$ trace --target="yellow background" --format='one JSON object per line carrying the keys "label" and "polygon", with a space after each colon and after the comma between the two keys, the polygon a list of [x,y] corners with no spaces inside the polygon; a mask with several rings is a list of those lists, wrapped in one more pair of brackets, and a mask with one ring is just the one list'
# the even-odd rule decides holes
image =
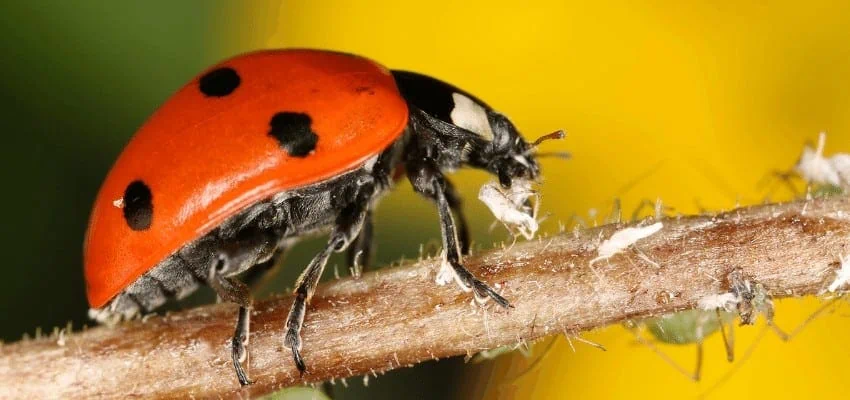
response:
{"label": "yellow background", "polygon": [[[546,144],[547,149],[568,149],[575,157],[570,161],[546,160],[543,206],[554,215],[543,229],[555,230],[555,221],[596,208],[604,216],[615,197],[621,197],[628,213],[642,200],[660,198],[680,212],[691,213],[702,207],[715,210],[763,201],[768,191],[757,184],[771,170],[792,167],[805,141],[815,141],[819,131],[829,131],[826,154],[850,150],[850,2],[684,2],[515,2],[289,1],[237,3],[222,11],[221,39],[211,43],[219,54],[274,47],[313,47],[340,50],[369,56],[388,66],[428,73],[460,85],[510,116],[529,138],[562,127],[569,132],[566,142]],[[501,357],[495,364],[470,367],[459,393],[465,397],[512,398],[602,398],[695,397],[729,369],[718,337],[707,341],[703,383],[691,383],[646,348],[636,344],[630,332],[614,326],[585,336],[608,347],[606,354],[578,343],[575,354],[561,338],[537,369],[515,381],[505,382],[530,362],[519,355]],[[846,308],[817,321],[789,344],[768,334],[748,361],[727,383],[712,393],[716,398],[843,398],[850,389],[850,374],[847,370],[849,321]],[[422,216],[413,225],[434,226],[433,209],[405,188],[382,206],[378,230],[411,215]],[[485,179],[481,173],[461,173],[460,179],[478,232],[485,232],[489,217],[474,198],[477,186]],[[813,300],[779,302],[777,324],[790,329],[819,304]],[[694,348],[663,347],[687,368],[692,368]],[[738,330],[736,351],[741,356],[760,328]],[[789,196],[780,190],[774,197]]]}

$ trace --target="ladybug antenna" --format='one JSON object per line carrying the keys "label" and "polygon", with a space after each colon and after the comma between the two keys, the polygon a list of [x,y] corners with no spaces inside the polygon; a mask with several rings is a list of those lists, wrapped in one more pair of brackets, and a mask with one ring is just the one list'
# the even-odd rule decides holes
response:
{"label": "ladybug antenna", "polygon": [[535,140],[531,145],[532,148],[536,147],[545,141],[550,140],[563,139],[567,134],[562,130],[557,130],[557,131],[544,135]]}
{"label": "ladybug antenna", "polygon": [[537,153],[535,154],[535,158],[557,158],[565,160],[571,159],[571,154],[568,152],[546,152],[544,153]]}
{"label": "ladybug antenna", "polygon": [[[538,146],[542,143],[548,140],[557,140],[565,138],[566,134],[563,130],[557,130],[557,131],[544,135],[535,140],[524,153],[523,155],[527,155],[535,151]],[[535,156],[536,158],[547,157],[553,157],[563,159],[570,159],[571,157],[570,153],[566,152],[547,152],[545,153],[536,153]]]}

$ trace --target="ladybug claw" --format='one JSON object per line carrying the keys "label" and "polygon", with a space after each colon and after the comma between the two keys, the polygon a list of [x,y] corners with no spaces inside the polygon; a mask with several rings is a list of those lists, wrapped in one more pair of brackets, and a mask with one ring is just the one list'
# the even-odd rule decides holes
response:
{"label": "ladybug claw", "polygon": [[304,361],[297,347],[293,346],[292,349],[293,358],[296,366],[299,371],[300,375],[303,376],[306,371],[306,366]]}
{"label": "ladybug claw", "polygon": [[254,381],[248,379],[247,375],[244,370],[241,363],[243,361],[247,358],[247,353],[241,340],[236,337],[233,338],[232,353],[232,360],[236,374],[241,386],[253,385]]}
{"label": "ladybug claw", "polygon": [[492,299],[499,305],[504,308],[513,308],[509,301],[497,293],[490,287],[484,283],[479,280],[475,279],[473,283],[473,288],[474,294],[476,298],[479,302],[483,302],[488,299]]}

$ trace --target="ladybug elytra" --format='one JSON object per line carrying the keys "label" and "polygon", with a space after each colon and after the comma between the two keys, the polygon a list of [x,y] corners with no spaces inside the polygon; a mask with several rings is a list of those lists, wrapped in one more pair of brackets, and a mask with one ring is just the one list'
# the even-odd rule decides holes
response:
{"label": "ladybug elytra", "polygon": [[510,120],[470,94],[440,80],[413,72],[391,71],[370,60],[348,54],[315,50],[269,50],[238,56],[213,67],[175,93],[133,136],[106,177],[94,204],[84,244],[85,275],[91,316],[100,321],[127,318],[162,305],[167,299],[184,297],[201,285],[209,285],[221,299],[240,305],[232,347],[232,358],[240,384],[250,384],[241,364],[246,358],[252,296],[245,282],[259,275],[299,238],[330,231],[326,246],[309,263],[297,281],[294,302],[287,318],[284,345],[291,350],[297,369],[305,371],[300,332],[308,304],[331,253],[348,251],[351,266],[368,264],[372,227],[371,211],[377,199],[392,189],[394,173],[404,172],[416,192],[435,202],[442,226],[443,256],[458,283],[481,301],[489,299],[506,308],[510,303],[461,265],[462,255],[468,251],[469,238],[458,195],[444,173],[466,166],[490,171],[506,189],[517,179],[530,180],[540,176],[533,145],[523,140]]}

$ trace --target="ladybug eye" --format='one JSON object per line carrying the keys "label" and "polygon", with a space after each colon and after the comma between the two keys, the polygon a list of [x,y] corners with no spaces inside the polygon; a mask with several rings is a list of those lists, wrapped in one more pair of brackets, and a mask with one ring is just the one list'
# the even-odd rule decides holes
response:
{"label": "ladybug eye", "polygon": [[152,200],[152,194],[148,186],[142,180],[136,180],[129,184],[125,190],[123,200],[123,215],[128,225],[132,230],[137,231],[147,230],[151,226],[153,209]]}
{"label": "ladybug eye", "polygon": [[200,78],[199,85],[200,91],[205,95],[209,97],[223,97],[232,93],[241,83],[241,79],[237,73],[233,68],[226,67],[219,68],[209,72]]}

